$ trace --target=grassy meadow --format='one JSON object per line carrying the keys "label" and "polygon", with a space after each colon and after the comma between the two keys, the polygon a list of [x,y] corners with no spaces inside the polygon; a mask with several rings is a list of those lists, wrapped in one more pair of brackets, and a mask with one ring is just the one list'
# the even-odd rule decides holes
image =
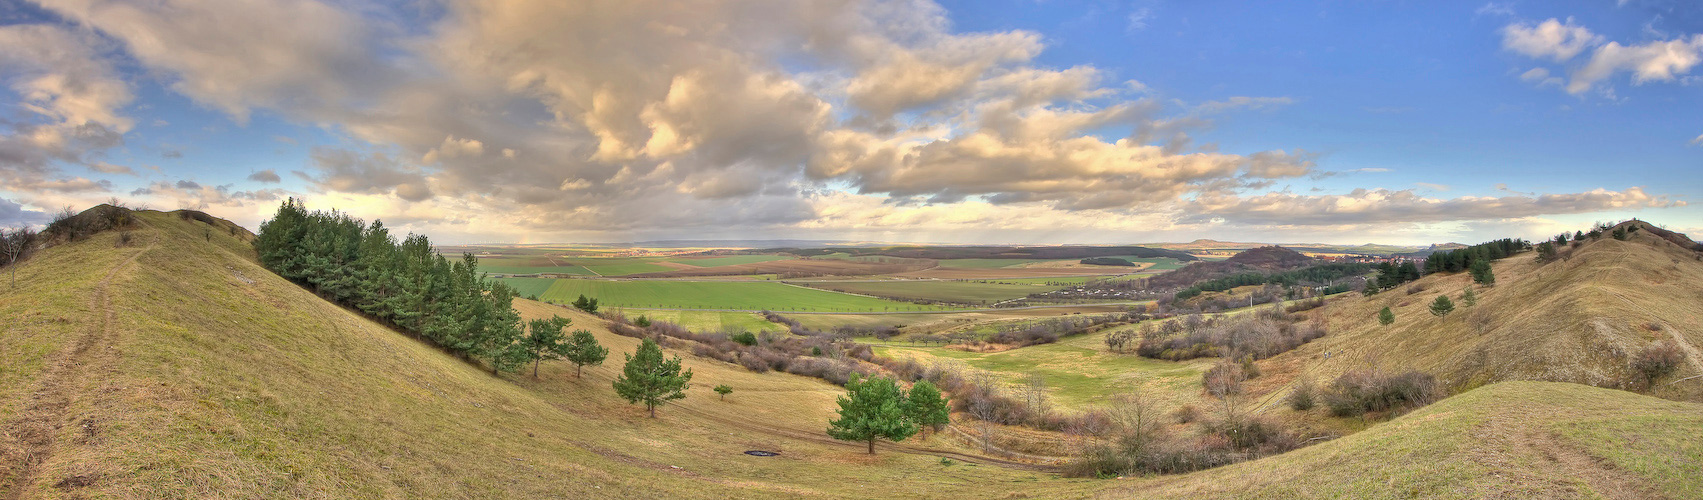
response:
{"label": "grassy meadow", "polygon": [[[577,299],[581,294],[598,299],[602,307],[673,309],[713,309],[844,312],[928,311],[948,309],[940,306],[928,306],[790,285],[768,281],[601,280],[593,279],[558,279],[537,295],[542,301],[566,304]],[[519,278],[502,278],[518,287],[535,291],[540,285],[535,279]]]}

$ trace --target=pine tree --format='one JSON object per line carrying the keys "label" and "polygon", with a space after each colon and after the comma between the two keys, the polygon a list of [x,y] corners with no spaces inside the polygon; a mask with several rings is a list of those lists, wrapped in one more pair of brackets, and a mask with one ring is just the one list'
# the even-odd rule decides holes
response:
{"label": "pine tree", "polygon": [[576,378],[580,378],[583,366],[600,366],[607,357],[608,350],[600,345],[593,334],[586,330],[578,330],[573,332],[564,355],[566,359],[576,365]]}
{"label": "pine tree", "polygon": [[630,403],[641,403],[646,405],[651,418],[655,418],[655,406],[671,400],[685,398],[684,390],[688,387],[693,372],[689,369],[681,372],[681,358],[665,359],[659,345],[647,337],[633,355],[627,355],[623,373],[613,383],[616,392]]}
{"label": "pine tree", "polygon": [[1476,293],[1469,287],[1464,290],[1461,300],[1462,304],[1467,307],[1471,307],[1476,305]]}
{"label": "pine tree", "polygon": [[1478,260],[1473,262],[1470,268],[1470,273],[1476,283],[1487,286],[1492,286],[1496,283],[1492,268],[1488,260]]}
{"label": "pine tree", "polygon": [[713,391],[717,393],[722,401],[725,401],[725,396],[733,392],[731,386],[724,384],[714,386]]}
{"label": "pine tree", "polygon": [[950,421],[950,411],[949,402],[933,384],[925,379],[914,384],[908,393],[906,409],[910,420],[922,428],[932,429],[938,431]]}
{"label": "pine tree", "polygon": [[1379,311],[1378,316],[1379,323],[1386,326],[1392,324],[1396,319],[1392,310],[1388,307],[1384,307]]}
{"label": "pine tree", "polygon": [[553,317],[549,319],[533,319],[528,322],[528,334],[520,339],[519,345],[525,359],[534,363],[533,377],[538,378],[538,368],[543,360],[561,359],[567,356],[571,347],[562,331],[564,327],[571,323],[571,320],[559,317]]}
{"label": "pine tree", "polygon": [[594,298],[589,298],[582,293],[576,300],[570,304],[576,308],[588,313],[596,313],[598,306],[598,301]]}
{"label": "pine tree", "polygon": [[1430,312],[1434,315],[1440,317],[1445,317],[1454,310],[1454,303],[1445,295],[1439,295],[1435,301],[1430,306]]}
{"label": "pine tree", "polygon": [[838,399],[840,418],[830,422],[827,432],[831,437],[841,440],[867,442],[868,454],[874,454],[874,444],[877,439],[884,438],[897,442],[906,439],[917,432],[917,425],[908,418],[906,413],[906,395],[893,380],[875,376],[865,381],[854,375],[846,385],[848,394]]}

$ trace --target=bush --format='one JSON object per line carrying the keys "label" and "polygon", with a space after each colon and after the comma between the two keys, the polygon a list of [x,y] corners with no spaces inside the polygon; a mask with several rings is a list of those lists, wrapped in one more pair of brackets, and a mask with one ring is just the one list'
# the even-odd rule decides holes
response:
{"label": "bush", "polygon": [[1241,382],[1246,378],[1240,364],[1227,361],[1220,361],[1203,374],[1203,384],[1208,393],[1217,396],[1237,394],[1241,392]]}
{"label": "bush", "polygon": [[1314,407],[1315,403],[1314,387],[1310,379],[1303,379],[1289,395],[1287,401],[1291,408],[1297,411],[1307,411]]}
{"label": "bush", "polygon": [[1677,343],[1670,339],[1645,347],[1632,362],[1633,370],[1643,376],[1645,386],[1652,384],[1657,380],[1676,371],[1684,358],[1682,350]]}
{"label": "bush", "polygon": [[729,339],[740,344],[747,346],[753,346],[757,344],[757,339],[756,335],[750,332],[741,332],[729,336]]}
{"label": "bush", "polygon": [[1179,424],[1188,424],[1199,420],[1202,412],[1195,406],[1191,404],[1186,404],[1173,411],[1172,415]]}
{"label": "bush", "polygon": [[1430,375],[1415,371],[1409,371],[1394,375],[1368,370],[1356,370],[1344,374],[1336,379],[1322,395],[1323,402],[1334,416],[1343,417],[1363,415],[1370,412],[1383,412],[1400,413],[1429,404],[1440,398],[1442,392],[1435,378]]}

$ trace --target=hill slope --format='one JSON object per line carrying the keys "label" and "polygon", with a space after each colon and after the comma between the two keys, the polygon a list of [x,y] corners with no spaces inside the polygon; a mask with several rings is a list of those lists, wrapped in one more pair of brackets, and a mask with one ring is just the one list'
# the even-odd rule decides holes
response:
{"label": "hill slope", "polygon": [[[840,389],[819,381],[778,373],[755,374],[733,365],[683,356],[696,375],[689,399],[660,408],[657,420],[615,398],[608,384],[635,340],[612,335],[592,316],[533,302],[516,303],[525,318],[562,314],[598,336],[615,358],[576,381],[568,364],[544,363],[540,379],[514,375],[501,378],[326,302],[255,265],[246,235],[208,230],[207,222],[142,211],[130,245],[116,245],[120,233],[110,232],[43,251],[18,269],[20,286],[0,294],[0,498],[729,498],[768,497],[1069,498],[1222,494],[1245,497],[1334,496],[1483,496],[1497,492],[1579,497],[1620,484],[1644,484],[1653,495],[1696,490],[1698,406],[1567,384],[1500,384],[1480,389],[1365,432],[1289,454],[1202,473],[1125,482],[1063,479],[973,456],[940,437],[882,446],[880,456],[865,456],[860,445],[836,443],[822,435]],[[1613,471],[1581,466],[1552,472],[1542,449],[1521,447],[1525,436],[1554,431],[1558,445],[1616,465]],[[722,402],[708,388],[725,382],[736,390]],[[1494,448],[1473,443],[1500,435],[1510,437]],[[779,457],[751,457],[744,450],[779,451]],[[1582,455],[1562,454],[1556,459],[1573,463]]]}
{"label": "hill slope", "polygon": [[[1703,401],[1703,378],[1675,384],[1675,380],[1703,373],[1703,361],[1696,346],[1703,346],[1703,288],[1696,285],[1703,276],[1703,263],[1698,253],[1647,231],[1639,231],[1623,242],[1606,237],[1567,248],[1555,262],[1539,262],[1535,252],[1526,252],[1494,263],[1495,287],[1474,286],[1478,305],[1467,307],[1458,299],[1472,282],[1468,273],[1431,276],[1374,296],[1334,299],[1322,310],[1333,334],[1286,355],[1288,361],[1309,366],[1320,381],[1361,365],[1416,369],[1433,374],[1458,389],[1497,381],[1526,380],[1569,382],[1612,388],[1638,389],[1641,384],[1629,363],[1642,349],[1663,340],[1678,342],[1687,356],[1678,373],[1657,383],[1653,395],[1679,400]],[[1429,314],[1428,305],[1443,293],[1458,303],[1455,312],[1441,318]],[[1390,327],[1377,324],[1376,312],[1387,305],[1398,317]]]}

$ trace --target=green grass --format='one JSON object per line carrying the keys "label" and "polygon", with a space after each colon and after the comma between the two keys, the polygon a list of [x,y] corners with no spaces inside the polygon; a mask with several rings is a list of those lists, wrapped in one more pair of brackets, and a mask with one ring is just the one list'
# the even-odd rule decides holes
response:
{"label": "green grass", "polygon": [[496,278],[493,280],[504,282],[517,290],[518,297],[540,297],[547,292],[557,279],[553,278]]}
{"label": "green grass", "polygon": [[793,311],[845,311],[852,312],[941,310],[945,307],[928,306],[798,287],[775,282],[709,281],[624,281],[585,279],[560,279],[539,297],[548,302],[565,303],[573,301],[581,294],[598,299],[603,307],[682,309],[727,309]]}
{"label": "green grass", "polygon": [[731,256],[696,259],[690,258],[680,258],[668,259],[668,261],[702,267],[717,267],[731,265],[748,264],[782,260],[791,260],[796,258],[791,256],[765,255],[735,255]]}
{"label": "green grass", "polygon": [[1046,382],[1054,402],[1068,409],[1082,410],[1138,386],[1169,408],[1187,404],[1201,404],[1201,375],[1214,360],[1174,362],[1144,358],[1131,354],[1108,353],[1102,344],[1105,332],[1065,338],[1057,343],[1026,347],[995,353],[975,353],[941,347],[920,347],[901,342],[878,343],[877,353],[886,356],[916,356],[919,360],[940,359],[956,360],[974,368],[993,372],[1012,385],[1022,384],[1030,375],[1041,375]]}
{"label": "green grass", "polygon": [[940,267],[945,268],[974,269],[992,269],[1012,267],[1030,263],[1048,262],[1044,259],[996,259],[973,258],[969,259],[947,259],[939,260]]}
{"label": "green grass", "polygon": [[788,329],[784,326],[769,322],[763,319],[760,313],[708,311],[693,311],[642,309],[622,309],[628,318],[636,318],[641,315],[653,320],[677,323],[695,332],[714,332],[732,330],[742,330],[754,332],[766,331],[783,332]]}
{"label": "green grass", "polygon": [[564,260],[575,265],[581,266],[598,275],[605,276],[620,276],[645,273],[673,271],[675,268],[654,264],[663,258],[639,257],[612,257],[608,258],[572,258]]}
{"label": "green grass", "polygon": [[525,274],[548,273],[578,275],[588,275],[593,273],[583,267],[566,263],[568,259],[541,256],[493,257],[479,257],[479,269],[487,273],[510,274]]}
{"label": "green grass", "polygon": [[894,280],[890,281],[854,281],[838,282],[830,281],[808,283],[812,287],[885,297],[934,300],[964,303],[993,303],[998,301],[1025,297],[1030,294],[1057,290],[1065,286],[988,281]]}

